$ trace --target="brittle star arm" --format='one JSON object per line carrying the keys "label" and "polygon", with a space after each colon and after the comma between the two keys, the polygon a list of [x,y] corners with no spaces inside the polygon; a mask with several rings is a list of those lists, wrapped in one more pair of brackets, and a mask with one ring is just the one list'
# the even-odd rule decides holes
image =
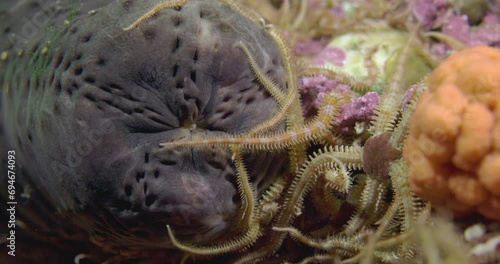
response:
{"label": "brittle star arm", "polygon": [[170,1],[166,1],[154,6],[151,10],[148,11],[130,25],[123,29],[127,31],[133,29],[139,25],[140,24],[156,15],[159,12],[164,9],[168,9],[180,7],[184,5],[188,0],[174,0]]}
{"label": "brittle star arm", "polygon": [[412,32],[408,41],[398,57],[397,65],[403,65],[397,69],[388,87],[384,91],[381,96],[379,105],[376,107],[375,111],[376,115],[372,121],[369,130],[373,136],[377,136],[385,132],[392,131],[394,127],[401,105],[400,102],[403,95],[404,91],[405,79],[406,68],[411,47],[413,43],[413,38],[416,32]]}
{"label": "brittle star arm", "polygon": [[319,210],[328,214],[333,220],[337,216],[343,203],[343,199],[339,199],[339,197],[335,195],[333,191],[346,194],[350,191],[352,184],[350,173],[354,170],[362,170],[362,147],[358,146],[344,147],[346,146],[325,147],[323,151],[320,150],[319,153],[328,153],[336,158],[337,162],[327,163],[318,168],[325,171],[320,178],[318,183],[315,187],[311,196],[313,204]]}
{"label": "brittle star arm", "polygon": [[218,0],[221,2],[227,5],[234,10],[251,20],[256,23],[258,23],[262,25],[265,25],[265,20],[252,10],[241,5],[231,0]]}
{"label": "brittle star arm", "polygon": [[237,181],[238,189],[242,202],[243,208],[242,217],[246,230],[244,234],[230,241],[217,245],[202,247],[191,245],[186,245],[176,239],[170,226],[167,225],[168,234],[173,245],[186,252],[197,255],[217,255],[235,251],[253,244],[260,235],[260,226],[257,213],[256,215],[255,195],[253,190],[250,185],[247,169],[246,169],[240,152],[238,148],[234,146],[231,146],[236,167],[238,174]]}
{"label": "brittle star arm", "polygon": [[260,135],[251,136],[246,134],[240,135],[232,135],[224,137],[203,139],[191,141],[177,141],[161,143],[160,147],[191,146],[212,146],[217,145],[221,146],[228,145],[237,145],[242,149],[269,150],[278,150],[316,140],[318,140],[328,134],[334,123],[340,107],[344,99],[333,93],[329,93],[325,98],[319,114],[314,120],[307,125],[292,129],[288,131],[274,133],[260,136]]}
{"label": "brittle star arm", "polygon": [[[274,226],[273,230],[280,232],[285,232],[299,241],[311,247],[329,251],[337,249],[346,250],[354,252],[358,252],[358,254],[354,257],[344,261],[341,263],[351,263],[355,260],[358,260],[366,254],[367,244],[366,246],[363,240],[368,235],[362,231],[351,236],[333,235],[323,240],[309,237],[301,233],[298,229],[291,227],[278,228]],[[412,233],[408,232],[403,234],[380,241],[375,242],[372,249],[377,250],[390,247],[393,247],[407,240],[411,237]],[[374,254],[379,258],[385,260],[393,260],[393,256],[391,253],[379,252],[375,251]]]}
{"label": "brittle star arm", "polygon": [[272,97],[276,99],[279,105],[282,106],[285,100],[285,96],[284,94],[277,85],[275,81],[271,79],[267,76],[265,74],[257,63],[254,57],[248,48],[244,43],[240,42],[236,46],[241,49],[245,55],[254,75],[257,79],[263,86],[271,95]]}
{"label": "brittle star arm", "polygon": [[276,41],[284,62],[283,62],[286,73],[286,93],[282,92],[273,80],[269,79],[257,64],[253,56],[245,45],[241,43],[238,45],[245,54],[253,72],[257,79],[278,103],[279,109],[273,116],[272,118],[252,129],[249,133],[250,135],[257,134],[271,130],[280,124],[283,120],[287,120],[288,127],[293,127],[298,124],[301,125],[303,121],[301,117],[301,112],[298,95],[298,89],[296,85],[294,70],[292,64],[295,60],[284,38],[274,26],[270,25],[266,25],[266,30]]}
{"label": "brittle star arm", "polygon": [[[287,97],[287,103],[291,102],[290,111],[285,112],[289,114],[286,118],[286,124],[288,129],[294,129],[304,125],[304,118],[302,115],[302,110],[299,99],[297,81],[296,67],[294,67],[296,64],[294,53],[291,51],[290,46],[281,32],[272,25],[268,25],[266,28],[268,33],[274,38],[278,45],[284,62],[283,63],[286,71]],[[290,171],[294,173],[298,171],[303,163],[307,158],[306,153],[306,145],[303,144],[292,145],[289,151],[290,165]],[[286,107],[282,108],[286,110]]]}
{"label": "brittle star arm", "polygon": [[[276,227],[284,227],[288,226],[295,216],[297,212],[301,210],[304,197],[312,188],[315,184],[319,175],[323,173],[329,168],[334,167],[338,164],[344,163],[336,157],[335,153],[328,152],[324,153],[320,152],[315,154],[301,169],[298,174],[293,180],[286,194],[285,202],[275,224]],[[273,233],[271,238],[269,240],[269,246],[261,250],[248,254],[240,259],[235,263],[246,263],[259,260],[271,254],[277,250],[285,237],[282,233]]]}
{"label": "brittle star arm", "polygon": [[246,45],[240,42],[238,46],[245,54],[246,57],[254,75],[264,88],[270,93],[273,98],[275,98],[278,104],[278,111],[268,120],[258,125],[247,133],[250,135],[253,135],[268,131],[273,129],[279,125],[282,121],[286,119],[286,115],[290,112],[292,106],[298,98],[298,90],[294,87],[289,91],[286,94],[280,90],[275,81],[270,79],[261,69],[259,65],[257,64],[255,59],[246,46]]}
{"label": "brittle star arm", "polygon": [[424,82],[419,82],[415,87],[415,89],[407,105],[403,106],[404,110],[400,120],[393,132],[389,140],[391,146],[398,150],[402,150],[404,143],[409,132],[409,125],[412,114],[416,107],[418,99],[422,94],[427,87]]}
{"label": "brittle star arm", "polygon": [[[413,232],[408,232],[392,237],[388,238],[384,240],[375,242],[373,245],[366,245],[361,252],[354,256],[341,262],[342,264],[353,263],[370,263],[373,261],[369,254],[373,255],[384,263],[393,263],[396,261],[401,259],[398,253],[393,250],[383,251],[380,249],[395,247],[395,246],[404,242],[411,238]],[[367,248],[374,250],[371,252],[366,252]]]}
{"label": "brittle star arm", "polygon": [[342,232],[349,235],[354,233],[362,227],[372,223],[376,221],[381,214],[382,210],[385,206],[387,202],[385,200],[388,188],[387,184],[383,183],[378,179],[373,179],[367,175],[365,185],[360,199],[361,203],[358,205],[354,214],[348,222]]}
{"label": "brittle star arm", "polygon": [[[430,220],[425,218],[426,217],[425,206],[426,204],[417,198],[415,194],[411,191],[407,176],[408,174],[408,169],[402,157],[391,164],[389,175],[390,175],[392,186],[394,192],[393,203],[397,205],[398,212],[400,216],[400,232],[405,233],[415,227],[416,221],[419,217],[423,220]],[[409,240],[401,245],[401,252],[406,254],[410,253],[414,246]],[[386,221],[390,221],[393,219],[386,219]]]}
{"label": "brittle star arm", "polygon": [[287,233],[295,239],[304,244],[314,248],[325,250],[331,250],[334,248],[341,248],[344,250],[348,250],[356,252],[362,250],[364,237],[366,237],[366,232],[361,231],[358,233],[351,236],[335,235],[330,236],[323,240],[306,236],[300,231],[296,228],[292,227],[273,227],[273,231],[283,232]]}
{"label": "brittle star arm", "polygon": [[[166,1],[156,5],[127,27],[123,30],[129,30],[133,29],[142,23],[156,15],[159,12],[164,9],[177,8],[182,6],[190,0],[169,0],[171,1]],[[263,25],[265,24],[264,20],[254,12],[230,0],[218,0],[227,5],[234,10],[256,23]]]}
{"label": "brittle star arm", "polygon": [[306,68],[300,72],[299,76],[304,77],[312,77],[321,75],[329,79],[331,79],[343,84],[347,84],[355,91],[363,94],[369,91],[372,86],[374,85],[377,80],[378,69],[374,61],[374,56],[378,48],[371,48],[367,53],[364,59],[366,67],[368,70],[368,77],[361,79],[357,79],[344,73],[343,73],[328,65],[324,66],[310,66]]}
{"label": "brittle star arm", "polygon": [[258,203],[258,207],[257,207],[260,223],[264,225],[268,224],[273,218],[278,211],[279,207],[278,200],[281,196],[285,187],[286,183],[283,177],[279,177],[271,184],[262,196]]}

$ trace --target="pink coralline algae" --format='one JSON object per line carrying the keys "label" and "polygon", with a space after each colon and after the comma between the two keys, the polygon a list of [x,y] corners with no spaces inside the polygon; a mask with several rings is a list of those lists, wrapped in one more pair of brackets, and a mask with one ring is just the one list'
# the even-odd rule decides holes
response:
{"label": "pink coralline algae", "polygon": [[429,30],[436,26],[437,20],[445,14],[448,8],[448,0],[414,0],[412,8],[412,12],[424,30]]}
{"label": "pink coralline algae", "polygon": [[307,116],[312,116],[316,114],[326,94],[331,91],[335,90],[341,93],[352,93],[350,87],[347,85],[338,83],[336,80],[329,79],[325,77],[320,75],[321,76],[309,77],[300,78],[299,83],[304,114]]}
{"label": "pink coralline algae", "polygon": [[306,56],[311,56],[319,54],[324,48],[326,43],[323,43],[326,41],[318,40],[310,40],[306,41],[303,41],[298,43],[295,47],[295,52],[297,55]]}
{"label": "pink coralline algae", "polygon": [[314,116],[319,108],[326,94],[332,91],[336,91],[340,94],[347,94],[354,98],[352,101],[342,106],[336,121],[338,125],[336,130],[340,133],[348,135],[353,134],[356,122],[370,121],[374,114],[374,111],[379,101],[379,95],[375,92],[369,92],[364,95],[359,97],[355,97],[355,94],[348,85],[339,83],[335,80],[332,80],[320,75],[315,77],[305,77],[299,80],[302,103],[304,107],[304,112],[306,116]]}
{"label": "pink coralline algae", "polygon": [[407,108],[408,106],[415,94],[421,94],[426,88],[426,86],[422,83],[418,83],[420,84],[415,84],[410,87],[405,93],[403,99],[403,101],[401,109],[404,112]]}
{"label": "pink coralline algae", "polygon": [[[484,45],[495,47],[500,47],[500,14],[499,16],[500,3],[490,3],[488,9],[483,16],[475,17],[478,21],[471,23],[471,19],[465,14],[460,13],[448,0],[415,0],[412,5],[412,13],[418,21],[424,30],[435,30],[460,41],[469,47]],[[437,43],[441,46],[434,48],[442,50],[437,54],[445,54],[446,50],[443,50],[442,43]],[[478,23],[477,25],[471,26],[474,23]]]}
{"label": "pink coralline algae", "polygon": [[311,64],[316,65],[321,65],[329,63],[333,64],[337,66],[344,66],[346,62],[347,56],[347,54],[344,49],[336,47],[325,47],[311,62]]}
{"label": "pink coralline algae", "polygon": [[492,14],[487,14],[484,18],[481,24],[475,28],[471,28],[468,21],[468,17],[466,15],[458,16],[451,16],[443,27],[441,32],[461,41],[470,47],[482,45],[494,46],[495,47],[500,47],[500,16]]}
{"label": "pink coralline algae", "polygon": [[354,99],[350,102],[341,107],[339,115],[336,121],[339,127],[339,131],[343,134],[352,134],[354,131],[354,127],[356,122],[362,122],[371,120],[374,115],[375,108],[376,108],[379,102],[379,95],[375,92],[369,92],[364,95],[360,97]]}

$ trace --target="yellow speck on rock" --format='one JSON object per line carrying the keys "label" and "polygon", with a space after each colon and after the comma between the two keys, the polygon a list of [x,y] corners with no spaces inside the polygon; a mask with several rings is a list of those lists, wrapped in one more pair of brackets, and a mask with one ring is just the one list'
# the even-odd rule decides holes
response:
{"label": "yellow speck on rock", "polygon": [[1,53],[1,57],[0,57],[2,61],[6,61],[8,58],[9,53],[6,51],[5,51]]}
{"label": "yellow speck on rock", "polygon": [[44,55],[46,55],[48,52],[48,48],[46,47],[45,46],[42,50],[41,54]]}

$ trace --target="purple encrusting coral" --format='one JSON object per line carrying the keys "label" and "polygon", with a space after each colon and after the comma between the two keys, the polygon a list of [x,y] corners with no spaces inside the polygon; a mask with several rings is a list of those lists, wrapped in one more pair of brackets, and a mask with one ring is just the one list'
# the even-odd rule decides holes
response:
{"label": "purple encrusting coral", "polygon": [[338,116],[336,122],[338,125],[338,131],[344,134],[352,134],[354,131],[354,126],[356,122],[360,122],[367,121],[371,120],[374,115],[374,111],[378,104],[380,99],[378,94],[375,92],[369,92],[364,95],[357,98],[354,98],[351,102],[344,105],[341,108]]}
{"label": "purple encrusting coral", "polygon": [[320,75],[321,76],[309,77],[304,77],[299,80],[299,85],[303,107],[303,111],[306,116],[312,116],[316,114],[326,94],[332,90],[336,90],[340,93],[351,93],[351,89],[348,85],[339,83],[335,80],[329,79],[325,77]]}
{"label": "purple encrusting coral", "polygon": [[435,27],[439,19],[443,18],[448,9],[448,0],[414,0],[412,7],[412,12],[413,14],[420,24],[421,27],[425,30],[429,30]]}
{"label": "purple encrusting coral", "polygon": [[324,41],[320,40],[316,40],[312,39],[314,40],[303,41],[298,43],[297,44],[295,48],[295,52],[297,55],[306,56],[313,56],[318,54],[324,49],[325,45]]}
{"label": "purple encrusting coral", "polygon": [[[328,56],[321,61],[312,62],[312,64],[332,63],[339,66],[343,66],[345,58],[345,51],[339,48],[335,47],[326,47],[331,39],[329,38],[319,38],[317,39],[311,39],[299,41],[295,46],[295,53],[300,56],[316,56],[317,59],[322,57],[323,55]],[[312,11],[324,9],[328,9],[331,14],[337,18],[345,17],[346,15],[345,8],[341,2],[337,2],[332,5],[334,6],[329,6],[329,2],[322,0],[307,0],[307,10]],[[329,58],[333,56],[333,61]]]}
{"label": "purple encrusting coral", "polygon": [[418,89],[417,85],[412,85],[405,93],[403,98],[402,109],[400,110],[404,111],[409,103],[411,99],[417,90]]}
{"label": "purple encrusting coral", "polygon": [[339,133],[346,134],[352,134],[354,131],[354,126],[356,122],[361,122],[370,120],[374,116],[374,111],[379,101],[379,95],[375,92],[369,92],[362,96],[356,97],[349,85],[339,83],[335,80],[332,80],[320,75],[315,77],[307,77],[300,79],[299,84],[302,97],[303,109],[306,116],[313,116],[319,108],[326,94],[331,91],[336,91],[340,94],[347,94],[352,97],[355,97],[352,101],[342,106],[336,121]]}
{"label": "purple encrusting coral", "polygon": [[484,17],[482,23],[473,29],[469,24],[468,17],[464,15],[459,16],[455,15],[451,16],[444,25],[442,29],[443,33],[461,41],[470,47],[474,46],[485,45],[500,47],[500,15],[489,14]]}
{"label": "purple encrusting coral", "polygon": [[419,83],[411,86],[405,93],[403,97],[403,103],[402,101],[401,111],[404,112],[412,101],[414,99],[415,95],[422,94],[425,89],[427,89],[427,87],[425,83]]}
{"label": "purple encrusting coral", "polygon": [[[481,45],[486,45],[496,47],[500,47],[500,15],[498,11],[500,10],[500,3],[489,3],[489,11],[485,12],[484,16],[480,17],[479,23],[475,26],[471,26],[474,22],[465,14],[461,14],[455,7],[446,0],[415,0],[412,6],[412,12],[424,30],[437,30],[444,34],[460,41],[469,47]],[[432,48],[437,54],[444,54],[450,49],[442,43],[436,43],[437,47]]]}
{"label": "purple encrusting coral", "polygon": [[311,62],[311,64],[316,65],[320,65],[329,63],[333,64],[337,66],[344,66],[346,62],[347,58],[347,54],[345,50],[341,48],[328,46],[321,51]]}

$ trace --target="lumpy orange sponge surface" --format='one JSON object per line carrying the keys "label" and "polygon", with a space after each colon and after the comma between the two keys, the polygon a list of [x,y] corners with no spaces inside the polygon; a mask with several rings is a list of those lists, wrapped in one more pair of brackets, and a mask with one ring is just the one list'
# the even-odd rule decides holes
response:
{"label": "lumpy orange sponge surface", "polygon": [[500,220],[500,50],[488,47],[480,46],[457,52],[447,58],[431,75],[428,80],[429,89],[423,93],[413,114],[410,127],[410,133],[403,152],[404,158],[409,166],[409,180],[412,190],[420,197],[437,205],[445,206],[460,214],[476,212],[493,219]]}

